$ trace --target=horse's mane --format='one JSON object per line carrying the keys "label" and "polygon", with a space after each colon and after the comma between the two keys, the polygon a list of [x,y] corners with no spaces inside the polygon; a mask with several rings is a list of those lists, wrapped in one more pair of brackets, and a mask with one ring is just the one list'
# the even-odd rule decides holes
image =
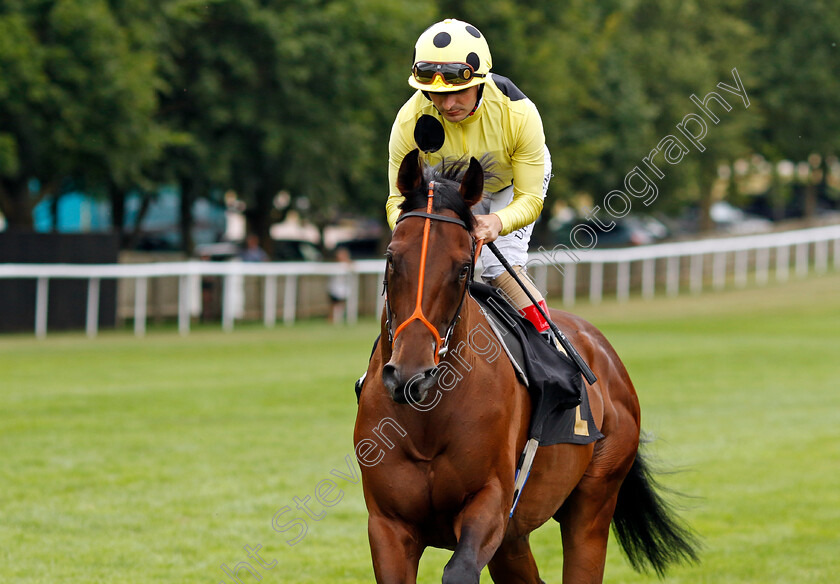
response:
{"label": "horse's mane", "polygon": [[[405,198],[400,205],[400,210],[405,212],[426,207],[428,194],[428,185],[430,181],[435,181],[435,195],[433,201],[433,211],[452,210],[471,232],[475,226],[475,218],[459,192],[459,185],[465,173],[469,166],[470,158],[465,156],[458,158],[445,158],[437,165],[431,166],[424,162],[422,164],[423,184],[415,190],[403,194]],[[490,154],[485,154],[478,160],[484,171],[485,184],[498,176],[492,171],[496,164]]]}

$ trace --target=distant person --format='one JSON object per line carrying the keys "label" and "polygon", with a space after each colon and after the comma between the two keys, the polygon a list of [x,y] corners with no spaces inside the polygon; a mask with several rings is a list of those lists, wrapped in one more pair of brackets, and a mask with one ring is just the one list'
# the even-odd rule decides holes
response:
{"label": "distant person", "polygon": [[[331,304],[331,308],[329,316],[330,323],[339,324],[345,320],[346,312],[346,305],[350,290],[349,273],[345,272],[330,277],[328,284],[328,292]],[[351,255],[349,250],[345,247],[338,247],[335,253],[335,260],[339,263],[349,265],[351,262]]]}
{"label": "distant person", "polygon": [[270,259],[266,251],[260,246],[259,237],[255,234],[249,234],[246,239],[246,246],[240,255],[240,260],[247,262],[265,262],[270,260]]}

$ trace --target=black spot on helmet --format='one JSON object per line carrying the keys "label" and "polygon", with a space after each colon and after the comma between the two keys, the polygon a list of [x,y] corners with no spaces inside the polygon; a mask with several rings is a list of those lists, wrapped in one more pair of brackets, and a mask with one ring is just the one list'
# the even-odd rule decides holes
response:
{"label": "black spot on helmet", "polygon": [[441,32],[434,36],[433,42],[435,47],[439,48],[443,48],[449,45],[451,41],[451,35],[445,32]]}

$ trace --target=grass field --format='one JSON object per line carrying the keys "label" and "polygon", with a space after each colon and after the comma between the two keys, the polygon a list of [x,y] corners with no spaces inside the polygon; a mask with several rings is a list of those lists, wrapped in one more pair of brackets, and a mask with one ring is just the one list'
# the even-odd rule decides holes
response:
{"label": "grass field", "polygon": [[[355,461],[348,467],[356,405],[351,383],[364,369],[377,325],[370,320],[350,329],[312,323],[270,330],[244,325],[232,334],[200,328],[183,339],[173,330],[158,330],[139,340],[124,332],[109,332],[89,341],[81,334],[52,334],[43,342],[24,335],[0,336],[0,581],[27,583],[235,583],[220,567],[248,561],[267,583],[372,583],[364,504]],[[665,484],[689,495],[682,512],[703,538],[702,564],[673,570],[665,581],[683,583],[834,584],[840,568],[840,274],[769,287],[684,298],[574,308],[601,328],[623,357],[641,398],[644,428],[657,438],[649,450],[667,467],[679,471],[662,477]],[[561,582],[562,557],[557,524],[543,526],[532,538],[543,578],[549,583]],[[611,542],[606,583],[656,583],[656,577],[635,574]],[[304,501],[319,520],[307,518],[308,531],[294,547],[284,543],[300,531],[275,532],[271,520],[280,509],[290,508],[278,525],[306,517],[294,500]],[[431,549],[423,559],[420,582],[436,583],[449,553]],[[316,503],[315,492],[330,477],[340,490],[324,497],[333,507]],[[238,574],[242,582],[257,582],[245,569]],[[247,557],[256,551],[265,563]]]}

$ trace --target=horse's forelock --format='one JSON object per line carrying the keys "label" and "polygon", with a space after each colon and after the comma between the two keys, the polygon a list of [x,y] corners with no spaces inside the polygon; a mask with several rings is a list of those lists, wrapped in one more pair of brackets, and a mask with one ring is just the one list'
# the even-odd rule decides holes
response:
{"label": "horse's forelock", "polygon": [[[420,208],[425,208],[427,204],[428,188],[428,183],[435,180],[435,193],[433,211],[438,212],[445,210],[451,210],[463,221],[471,232],[475,226],[475,218],[459,192],[460,183],[469,166],[469,158],[462,157],[456,159],[446,158],[436,166],[432,167],[424,163],[422,169],[424,181],[422,186],[415,190],[404,194],[405,200],[400,204],[400,209],[407,212]],[[479,160],[485,172],[485,180],[495,176],[491,169],[495,164],[489,154],[484,156]]]}

